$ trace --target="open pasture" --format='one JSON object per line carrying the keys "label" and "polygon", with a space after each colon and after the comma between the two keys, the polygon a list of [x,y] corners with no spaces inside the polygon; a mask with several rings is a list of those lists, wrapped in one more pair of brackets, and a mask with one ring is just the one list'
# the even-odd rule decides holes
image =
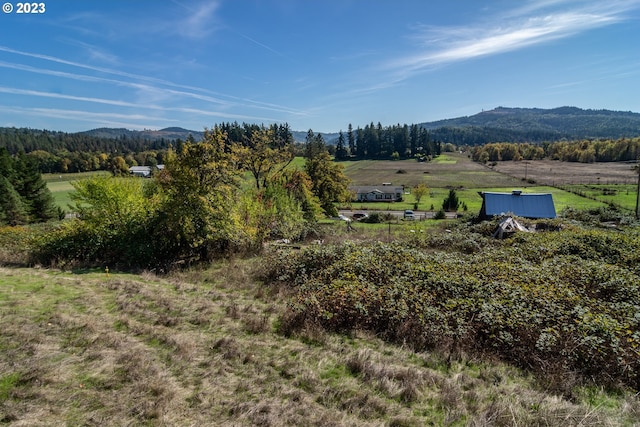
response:
{"label": "open pasture", "polygon": [[575,184],[592,184],[596,185],[617,184],[637,184],[637,175],[634,169],[635,163],[623,162],[609,162],[589,163],[563,162],[555,160],[538,160],[534,161],[498,161],[492,169],[500,173],[526,180],[533,180],[538,184],[553,186]]}
{"label": "open pasture", "polygon": [[601,201],[605,203],[612,203],[625,209],[633,211],[635,210],[637,194],[637,185],[627,184],[573,184],[561,186],[563,189],[590,199]]}
{"label": "open pasture", "polygon": [[493,187],[506,187],[521,186],[520,181],[516,178],[494,172],[481,165],[470,160],[466,155],[457,153],[445,153],[431,162],[418,162],[414,160],[387,161],[381,160],[377,161],[371,160],[342,162],[345,168],[345,173],[352,181],[352,185],[374,185],[386,182],[411,188],[421,183],[425,183],[428,187],[433,188],[477,187],[479,183]]}
{"label": "open pasture", "polygon": [[[558,213],[566,207],[585,209],[603,206],[613,198],[587,198],[575,193],[552,187],[550,182],[536,179],[536,175],[529,175],[532,181],[528,181],[518,175],[519,168],[524,166],[523,162],[499,162],[500,166],[491,168],[472,161],[463,153],[447,153],[428,163],[419,163],[414,160],[394,161],[368,161],[343,162],[347,176],[351,179],[353,185],[374,185],[389,181],[394,185],[404,185],[408,192],[414,186],[422,182],[429,186],[430,193],[421,200],[419,210],[438,210],[451,187],[455,189],[460,199],[467,207],[469,212],[479,212],[483,200],[478,193],[482,191],[508,192],[514,189],[520,189],[532,193],[552,193]],[[606,175],[607,165],[575,164],[552,162],[556,169],[561,169],[565,166],[572,171],[574,183],[585,179],[583,174],[599,170],[602,182],[611,182],[619,176],[627,176],[633,173],[629,165],[615,164],[610,174]],[[351,203],[351,210],[397,210],[412,209],[415,201],[411,194],[406,194],[402,203]],[[614,201],[624,207],[635,201],[632,195],[623,202],[616,197]],[[626,187],[615,192],[619,196],[628,192]],[[535,168],[540,174],[546,166],[540,165]],[[565,175],[565,182],[570,183],[569,175]],[[511,171],[514,175],[509,175],[506,171]],[[530,167],[537,162],[530,162]],[[539,161],[547,165],[547,161]],[[398,173],[401,169],[405,173]],[[584,169],[580,172],[581,165]]]}
{"label": "open pasture", "polygon": [[100,171],[102,172],[88,172],[78,173],[56,174],[43,174],[42,177],[47,184],[48,189],[50,190],[58,206],[63,209],[68,209],[71,202],[70,194],[74,191],[72,184],[72,182],[87,178],[91,176],[100,175],[108,175],[108,172]]}

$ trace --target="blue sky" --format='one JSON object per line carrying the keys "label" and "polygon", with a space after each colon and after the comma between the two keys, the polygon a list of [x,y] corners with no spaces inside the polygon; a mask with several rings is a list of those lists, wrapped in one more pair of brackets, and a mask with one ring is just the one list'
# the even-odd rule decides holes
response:
{"label": "blue sky", "polygon": [[84,0],[49,0],[42,14],[16,14],[17,2],[11,1],[12,13],[0,13],[0,125],[72,132],[102,127],[123,127],[131,129],[156,129],[175,126],[198,130],[223,122],[288,123],[293,130],[331,132],[378,122],[384,125],[407,124],[471,115],[497,106],[550,108],[563,106],[640,112],[640,0],[446,0]]}

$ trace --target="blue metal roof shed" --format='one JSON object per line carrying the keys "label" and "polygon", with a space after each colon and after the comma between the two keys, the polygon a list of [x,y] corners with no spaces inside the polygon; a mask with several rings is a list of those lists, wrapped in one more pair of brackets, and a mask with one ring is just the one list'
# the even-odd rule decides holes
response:
{"label": "blue metal roof shed", "polygon": [[510,214],[526,218],[538,219],[539,218],[556,218],[556,213],[552,195],[549,193],[542,194],[538,193],[523,193],[519,190],[515,190],[510,193],[484,192],[479,193],[483,199],[480,215],[481,218]]}

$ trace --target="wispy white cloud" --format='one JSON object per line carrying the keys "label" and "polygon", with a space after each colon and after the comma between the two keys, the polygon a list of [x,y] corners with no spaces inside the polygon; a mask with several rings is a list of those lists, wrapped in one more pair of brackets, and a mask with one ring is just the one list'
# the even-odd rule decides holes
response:
{"label": "wispy white cloud", "polygon": [[[51,98],[76,101],[93,103],[124,107],[132,107],[139,108],[141,105],[124,101],[104,99],[104,98],[89,97],[69,95],[51,92],[5,87],[0,87],[0,93],[27,96],[31,96]],[[152,106],[147,106],[147,108],[155,108]]]}
{"label": "wispy white cloud", "polygon": [[0,46],[0,51],[52,62],[70,66],[118,76],[144,81],[171,86],[188,88],[188,86],[178,85],[168,81],[161,79],[125,72],[118,70],[84,64],[72,61],[66,60],[62,58],[41,54],[22,51],[14,49],[4,46]]}
{"label": "wispy white cloud", "polygon": [[61,41],[70,45],[82,48],[87,54],[89,61],[94,62],[106,63],[110,65],[110,66],[119,65],[120,63],[118,56],[110,53],[103,49],[97,46],[79,40],[62,38]]}
{"label": "wispy white cloud", "polygon": [[625,13],[631,9],[640,7],[639,1],[593,1],[589,2],[569,0],[539,0],[528,2],[513,10],[504,11],[500,16],[464,27],[447,27],[423,26],[412,35],[419,47],[415,52],[387,63],[386,68],[395,71],[397,80],[403,80],[415,74],[440,66],[485,56],[500,54],[567,37],[593,29],[617,23],[625,19]]}
{"label": "wispy white cloud", "polygon": [[232,29],[229,29],[233,32],[243,38],[258,46],[263,48],[281,57],[286,58],[286,55],[252,38],[244,34]]}
{"label": "wispy white cloud", "polygon": [[175,28],[179,35],[190,38],[202,38],[206,37],[220,27],[215,14],[219,6],[219,1],[209,0],[195,4],[191,2],[188,4],[176,1],[173,1],[188,12],[180,21]]}
{"label": "wispy white cloud", "polygon": [[116,76],[124,78],[124,80],[119,80],[55,70],[21,64],[10,63],[0,61],[0,67],[10,68],[82,81],[100,82],[133,88],[143,92],[152,99],[166,98],[166,95],[171,95],[194,99],[227,107],[248,107],[266,111],[286,113],[298,116],[306,116],[306,112],[280,105],[258,101],[217,92],[202,88],[180,84],[165,80],[121,71],[116,69],[92,66],[47,55],[16,50],[5,46],[0,46],[0,51],[78,68]]}
{"label": "wispy white cloud", "polygon": [[206,117],[216,117],[225,119],[276,122],[281,121],[276,118],[263,116],[255,116],[224,111],[218,111],[194,108],[176,107],[168,107],[145,103],[136,103],[124,101],[93,97],[88,97],[69,95],[57,93],[7,87],[0,86],[0,93],[25,96],[41,97],[89,103],[115,106],[119,107],[132,108],[138,111],[148,110],[166,112],[177,112]]}
{"label": "wispy white cloud", "polygon": [[157,117],[138,114],[121,114],[105,112],[89,112],[81,110],[46,108],[28,108],[13,106],[0,105],[0,111],[6,115],[10,114],[22,116],[31,116],[39,118],[45,117],[50,118],[67,120],[72,116],[74,121],[91,123],[95,126],[115,127],[133,129],[147,129],[151,128],[165,127],[168,122],[179,122],[175,120],[162,117]]}

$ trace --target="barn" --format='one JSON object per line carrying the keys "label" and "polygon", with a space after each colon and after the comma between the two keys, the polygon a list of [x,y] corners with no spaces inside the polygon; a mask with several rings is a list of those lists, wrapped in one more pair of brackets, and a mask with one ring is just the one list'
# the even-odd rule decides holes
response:
{"label": "barn", "polygon": [[510,193],[490,192],[478,192],[483,200],[479,218],[486,219],[496,216],[508,215],[514,215],[520,217],[533,219],[548,218],[555,218],[556,214],[554,202],[551,193],[524,193],[520,190],[514,190]]}

